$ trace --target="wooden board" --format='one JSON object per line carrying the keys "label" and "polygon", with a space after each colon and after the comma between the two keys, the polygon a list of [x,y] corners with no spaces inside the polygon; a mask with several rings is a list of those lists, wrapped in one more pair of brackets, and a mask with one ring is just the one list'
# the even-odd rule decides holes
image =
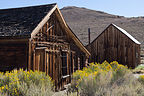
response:
{"label": "wooden board", "polygon": [[[89,61],[92,62],[98,62],[102,63],[105,60],[109,61],[107,62],[117,61],[121,64],[126,65],[129,67],[133,68],[140,64],[140,45],[134,42],[125,34],[112,25],[111,25],[103,31],[92,43],[87,46],[87,48],[91,53],[91,57]],[[137,57],[136,55],[137,53]],[[137,49],[139,50],[136,50]]]}

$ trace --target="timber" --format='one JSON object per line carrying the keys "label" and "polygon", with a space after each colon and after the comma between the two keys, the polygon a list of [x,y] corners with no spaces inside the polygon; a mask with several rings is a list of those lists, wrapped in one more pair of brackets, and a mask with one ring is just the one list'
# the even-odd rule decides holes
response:
{"label": "timber", "polygon": [[123,29],[119,27],[114,24],[110,24],[97,38],[88,45],[86,46],[89,51],[90,51],[91,55],[89,62],[97,62],[101,63],[106,60],[109,62],[116,61],[117,61],[121,64],[125,65],[131,68],[134,68],[140,64],[140,44],[136,39]]}
{"label": "timber", "polygon": [[[64,89],[64,85],[70,83],[71,81],[71,74],[75,71],[83,68],[87,64],[84,64],[88,59],[90,55],[89,51],[86,49],[77,37],[72,31],[66,23],[60,11],[57,6],[57,4],[48,4],[50,5],[33,6],[31,7],[21,8],[1,10],[2,14],[0,16],[7,16],[8,20],[4,21],[0,17],[0,21],[5,22],[9,22],[8,26],[11,26],[15,28],[7,27],[7,23],[5,24],[4,24],[0,22],[0,29],[2,25],[3,27],[1,34],[2,32],[2,35],[0,34],[0,71],[10,71],[10,70],[23,68],[25,70],[41,71],[46,73],[46,75],[49,75],[54,81],[56,88],[54,89],[59,90]],[[11,20],[15,21],[15,26],[10,25],[11,24]],[[15,13],[20,13],[16,15],[15,17]]]}

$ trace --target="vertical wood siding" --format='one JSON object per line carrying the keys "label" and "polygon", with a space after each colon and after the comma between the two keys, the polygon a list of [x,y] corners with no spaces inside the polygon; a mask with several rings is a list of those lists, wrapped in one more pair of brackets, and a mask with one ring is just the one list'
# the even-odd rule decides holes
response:
{"label": "vertical wood siding", "polygon": [[[81,69],[86,66],[85,61],[86,63],[86,55],[77,45],[73,39],[68,33],[65,27],[61,21],[57,11],[56,9],[50,17],[50,18],[39,31],[33,38],[26,39],[24,42],[20,42],[19,39],[17,39],[11,43],[7,42],[6,44],[3,40],[0,40],[0,71],[10,71],[10,70],[22,68],[35,71],[36,70],[46,72],[47,75],[51,76],[51,77],[54,81],[55,82],[56,90],[63,89],[65,84],[67,84],[71,82],[71,77],[72,73],[79,69]],[[61,63],[63,63],[62,58],[62,52],[66,52],[66,65],[67,65],[65,70],[62,70],[64,64]],[[66,75],[64,76],[63,71],[65,71]],[[8,39],[9,42],[12,39]]]}
{"label": "vertical wood siding", "polygon": [[133,68],[140,64],[140,45],[134,42],[128,37],[114,26],[111,25],[99,35],[92,43],[87,46],[87,48],[91,53],[91,57],[89,61],[92,62],[100,62],[100,63],[106,60],[109,62],[113,61],[117,61],[121,64],[126,65],[129,67]]}
{"label": "vertical wood siding", "polygon": [[18,69],[21,68],[26,69],[28,67],[27,63],[27,59],[29,58],[26,57],[28,53],[27,45],[25,41],[25,43],[21,42],[22,43],[11,42],[7,43],[9,42],[4,42],[3,40],[3,43],[0,43],[0,71],[5,71],[3,72],[8,71],[10,71],[14,69]]}
{"label": "vertical wood siding", "polygon": [[[66,31],[62,26],[60,20],[58,19],[57,12],[55,11],[47,22],[36,35],[29,43],[29,65],[30,69],[46,72],[47,75],[51,76],[54,81],[55,81],[56,89],[56,90],[61,89],[63,89],[65,85],[71,82],[71,76],[74,71],[76,71],[73,69],[80,69],[81,66],[81,70],[85,65],[84,63],[82,66],[83,61],[85,63],[85,53],[84,53],[78,48],[74,42],[69,36]],[[66,52],[67,56],[66,60],[67,66],[66,70],[65,70],[67,73],[67,75],[63,76],[62,68],[63,68],[62,56],[62,52]]]}

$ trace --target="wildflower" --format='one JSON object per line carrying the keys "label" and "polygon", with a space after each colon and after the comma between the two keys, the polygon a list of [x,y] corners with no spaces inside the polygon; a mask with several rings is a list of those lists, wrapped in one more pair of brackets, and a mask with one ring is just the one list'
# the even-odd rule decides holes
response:
{"label": "wildflower", "polygon": [[100,74],[104,76],[108,75],[107,74],[111,75],[108,77],[112,78],[113,76],[112,72],[115,72],[121,69],[126,69],[128,68],[123,65],[117,63],[119,62],[114,61],[110,63],[109,63],[106,61],[105,60],[102,64],[96,63],[95,64],[93,63],[89,64],[91,65],[89,66],[88,67],[83,69],[84,70],[79,70],[74,73],[73,74],[73,79],[76,80],[77,80],[76,85],[77,88],[81,82],[84,82],[84,80],[89,78],[91,79],[100,78],[98,77],[99,75],[97,74]]}
{"label": "wildflower", "polygon": [[2,91],[5,87],[3,86],[1,87]]}

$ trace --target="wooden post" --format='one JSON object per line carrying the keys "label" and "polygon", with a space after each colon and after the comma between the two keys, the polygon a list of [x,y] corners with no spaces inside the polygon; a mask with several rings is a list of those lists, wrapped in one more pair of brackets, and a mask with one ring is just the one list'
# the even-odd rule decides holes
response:
{"label": "wooden post", "polygon": [[72,53],[73,57],[72,56],[73,64],[72,62],[73,66],[72,64],[73,67],[73,73],[75,68],[74,62],[75,63],[74,55]]}
{"label": "wooden post", "polygon": [[78,57],[78,70],[80,70],[80,57]]}
{"label": "wooden post", "polygon": [[[49,56],[50,54],[50,75],[52,78],[52,52],[50,52]],[[51,51],[51,48],[50,49]]]}
{"label": "wooden post", "polygon": [[47,72],[47,55],[45,49],[44,52],[44,59],[45,57],[44,62],[44,72],[48,73]]}
{"label": "wooden post", "polygon": [[86,58],[85,61],[85,67],[89,66],[88,65],[88,58]]}
{"label": "wooden post", "polygon": [[36,59],[35,55],[35,51],[34,49],[33,56],[33,71],[35,71],[35,57]]}
{"label": "wooden post", "polygon": [[28,61],[28,71],[32,70],[31,69],[31,41],[29,39],[28,47],[29,45],[29,50],[28,51],[29,55],[27,56],[29,56]]}
{"label": "wooden post", "polygon": [[47,70],[46,74],[48,75],[49,73],[49,53],[46,52],[47,65],[46,64],[47,68],[46,66]]}
{"label": "wooden post", "polygon": [[88,28],[88,37],[89,41],[88,41],[90,45],[90,38],[91,40],[90,33],[90,28]]}
{"label": "wooden post", "polygon": [[[53,80],[57,80],[55,78],[56,73],[55,75],[56,72],[55,67],[56,67],[55,64],[55,52],[53,52],[53,76]],[[53,51],[55,50],[53,46]]]}

